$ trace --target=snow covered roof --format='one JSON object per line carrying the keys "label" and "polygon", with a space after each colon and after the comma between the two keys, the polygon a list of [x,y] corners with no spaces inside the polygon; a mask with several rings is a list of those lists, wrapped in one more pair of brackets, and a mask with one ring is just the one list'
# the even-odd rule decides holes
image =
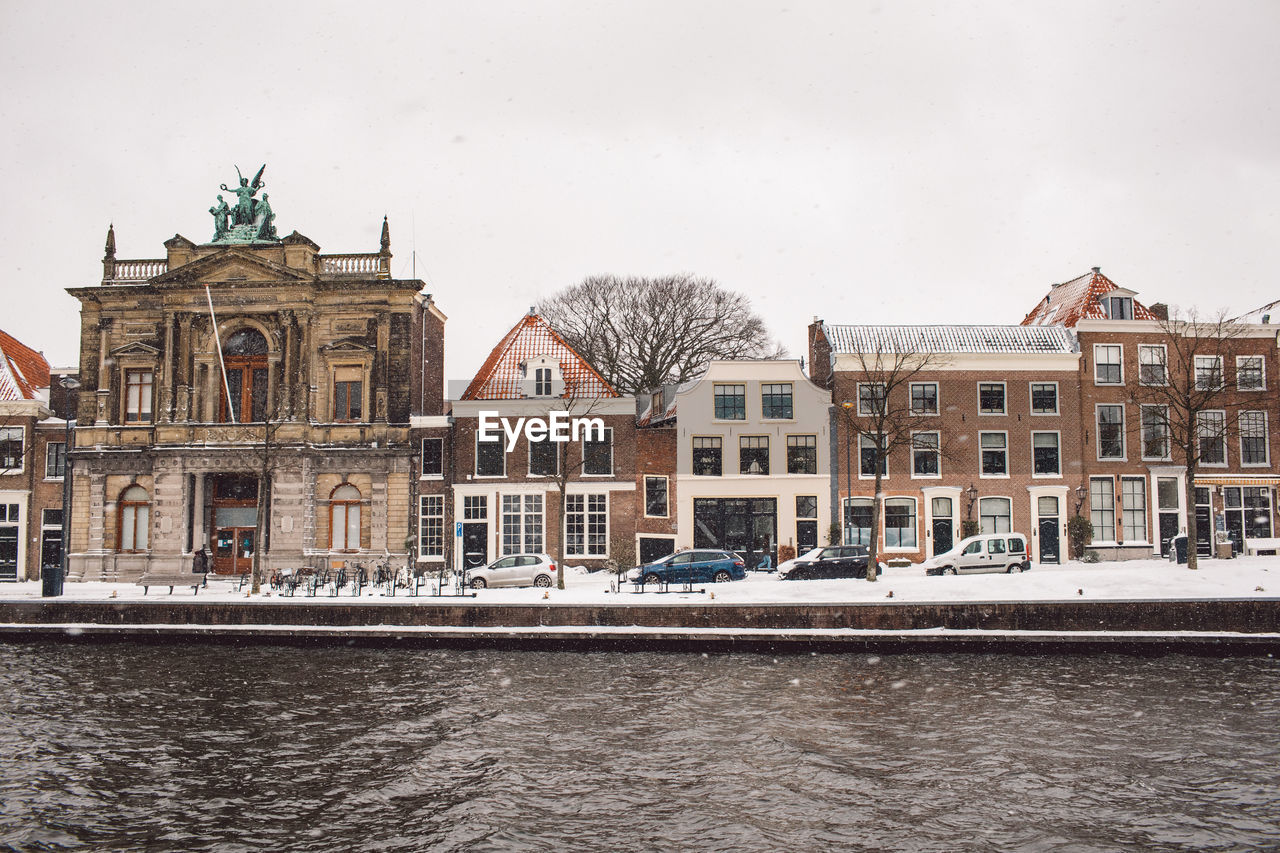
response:
{"label": "snow covered roof", "polygon": [[[1053,285],[1050,291],[1022,321],[1023,325],[1047,325],[1053,323],[1073,328],[1080,319],[1106,319],[1108,315],[1100,300],[1104,296],[1117,290],[1129,293],[1102,274],[1098,268],[1094,268],[1091,272],[1064,283]],[[1157,316],[1135,299],[1133,303],[1133,320],[1155,320]]]}
{"label": "snow covered roof", "polygon": [[0,329],[0,400],[21,400],[39,399],[38,390],[50,386],[50,366],[42,354],[28,347]]}
{"label": "snow covered roof", "polygon": [[991,353],[1072,353],[1076,351],[1075,339],[1062,325],[1041,326],[1001,325],[966,326],[954,325],[881,326],[865,325],[835,325],[823,323],[823,328],[833,353],[924,352],[968,354]]}
{"label": "snow covered roof", "polygon": [[567,398],[615,398],[621,396],[539,315],[531,311],[518,322],[494,348],[461,397],[465,400],[506,400],[524,398],[520,383],[526,379],[522,365],[530,359],[544,355],[557,359]]}

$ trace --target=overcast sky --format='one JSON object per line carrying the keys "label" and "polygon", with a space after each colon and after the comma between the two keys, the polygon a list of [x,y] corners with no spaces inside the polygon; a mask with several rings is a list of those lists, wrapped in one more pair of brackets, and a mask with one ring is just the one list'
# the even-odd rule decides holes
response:
{"label": "overcast sky", "polygon": [[376,251],[383,214],[390,216],[394,275],[423,278],[448,316],[446,376],[465,380],[530,304],[592,274],[696,273],[746,293],[793,355],[805,354],[805,328],[813,315],[841,323],[1018,323],[1050,286],[1095,267],[1145,300],[1242,312],[1280,297],[1279,2],[1056,3],[676,2],[44,4],[4,0],[0,6],[0,169],[6,198],[0,218],[0,326],[63,366],[78,359],[78,303],[62,289],[99,283],[106,225],[115,222],[119,258],[157,258],[174,232],[205,243],[219,184],[262,166],[280,234],[297,230],[331,253]]}

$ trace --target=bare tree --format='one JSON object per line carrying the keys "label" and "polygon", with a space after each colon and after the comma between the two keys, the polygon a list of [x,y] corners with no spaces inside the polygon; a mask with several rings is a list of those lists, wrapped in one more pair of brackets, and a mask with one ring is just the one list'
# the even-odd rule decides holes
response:
{"label": "bare tree", "polygon": [[595,276],[564,290],[537,306],[538,311],[616,389],[625,394],[636,394],[672,382],[682,382],[700,374],[712,359],[774,358],[785,355],[785,350],[772,338],[762,318],[754,313],[746,296],[724,288],[712,280],[683,274],[658,278]]}
{"label": "bare tree", "polygon": [[[568,536],[567,514],[568,485],[581,473],[592,458],[591,452],[603,452],[598,448],[589,448],[587,441],[577,442],[573,440],[559,443],[555,450],[556,468],[552,476],[559,495],[559,534],[557,538],[556,561],[556,583],[558,589],[564,590],[566,540]],[[579,398],[571,386],[560,400],[560,408],[572,418],[590,418],[598,406],[599,398]],[[606,451],[612,453],[611,443]],[[577,453],[572,449],[577,445]]]}
{"label": "bare tree", "polygon": [[874,470],[874,492],[867,579],[877,581],[880,528],[884,509],[883,478],[889,456],[906,451],[911,458],[910,465],[934,466],[919,473],[936,473],[941,460],[950,453],[949,435],[943,427],[937,397],[913,397],[911,385],[924,374],[938,369],[945,364],[945,357],[932,351],[921,336],[905,331],[893,336],[877,334],[856,355],[858,362],[856,385],[851,399],[836,401],[845,433],[846,468],[858,463],[860,472],[867,462]]}
{"label": "bare tree", "polygon": [[1237,386],[1226,384],[1225,367],[1228,357],[1235,354],[1243,328],[1220,313],[1210,318],[1201,318],[1193,310],[1180,317],[1175,314],[1158,322],[1161,337],[1140,356],[1139,381],[1130,394],[1131,401],[1139,406],[1138,437],[1143,444],[1143,456],[1174,459],[1186,467],[1183,501],[1187,519],[1188,569],[1198,568],[1196,545],[1198,534],[1194,495],[1196,473],[1203,462],[1225,461],[1227,436],[1233,420],[1226,411],[1227,405],[1238,401]]}

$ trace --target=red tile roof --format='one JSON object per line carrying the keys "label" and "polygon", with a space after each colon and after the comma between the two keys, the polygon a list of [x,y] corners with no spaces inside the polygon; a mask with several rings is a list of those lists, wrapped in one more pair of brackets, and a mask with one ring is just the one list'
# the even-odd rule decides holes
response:
{"label": "red tile roof", "polygon": [[[1107,315],[1099,299],[1120,287],[1095,268],[1089,273],[1061,284],[1054,285],[1051,290],[1023,320],[1021,325],[1036,325],[1059,324],[1073,328],[1080,319],[1105,319]],[[1157,319],[1153,313],[1135,299],[1133,306],[1135,320],[1152,320]]]}
{"label": "red tile roof", "polygon": [[558,360],[565,385],[565,396],[582,399],[621,396],[539,315],[531,313],[525,316],[509,331],[492,351],[462,396],[462,400],[487,400],[518,399],[523,397],[519,384],[524,378],[521,363],[539,356],[549,356]]}
{"label": "red tile roof", "polygon": [[49,387],[50,382],[50,366],[42,354],[28,347],[3,331],[0,331],[0,400],[38,399],[37,389]]}

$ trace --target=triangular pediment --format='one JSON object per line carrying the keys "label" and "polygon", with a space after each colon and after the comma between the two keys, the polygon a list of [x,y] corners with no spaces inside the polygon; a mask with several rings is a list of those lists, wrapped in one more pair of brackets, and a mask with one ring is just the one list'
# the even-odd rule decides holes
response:
{"label": "triangular pediment", "polygon": [[160,351],[158,348],[144,343],[134,341],[110,350],[110,354],[115,357],[135,355],[148,356],[157,356]]}
{"label": "triangular pediment", "polygon": [[151,279],[150,283],[155,285],[230,282],[250,282],[313,281],[315,277],[302,271],[273,262],[241,248],[230,248],[200,258]]}
{"label": "triangular pediment", "polygon": [[321,347],[322,351],[329,354],[343,354],[368,353],[373,351],[373,348],[362,342],[356,339],[350,338],[345,338],[325,345]]}

